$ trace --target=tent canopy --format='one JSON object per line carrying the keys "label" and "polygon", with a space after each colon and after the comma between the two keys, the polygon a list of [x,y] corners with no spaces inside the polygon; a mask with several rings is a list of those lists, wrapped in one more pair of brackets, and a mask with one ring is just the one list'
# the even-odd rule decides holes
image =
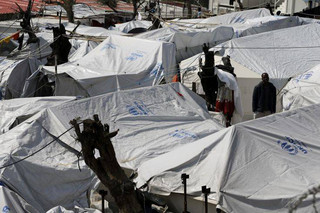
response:
{"label": "tent canopy", "polygon": [[[169,82],[176,73],[175,49],[174,44],[163,42],[146,40],[135,38],[131,38],[119,36],[110,36],[103,42],[82,58],[76,61],[63,64],[58,66],[58,71],[56,91],[56,95],[87,95],[92,96],[124,89],[134,88],[159,84],[163,77]],[[55,73],[55,67],[46,66],[41,71],[52,75]]]}
{"label": "tent canopy", "polygon": [[[215,200],[225,212],[264,212],[268,211],[287,212],[290,205],[298,199],[309,188],[318,186],[320,175],[319,171],[320,149],[319,139],[320,133],[320,123],[318,118],[320,114],[320,105],[312,105],[312,106],[277,114],[232,126],[187,145],[143,163],[138,169],[137,188],[148,182],[148,189],[152,192],[161,194],[176,193],[183,193],[183,186],[181,182],[181,174],[185,173],[189,175],[187,192],[192,195],[201,195],[201,187],[205,185],[212,190],[209,199]],[[308,196],[297,209],[302,212],[309,212],[313,211],[312,196]],[[320,203],[316,201],[316,206],[320,208]]]}
{"label": "tent canopy", "polygon": [[233,60],[255,72],[261,75],[262,73],[267,72],[278,90],[280,90],[285,84],[289,78],[305,72],[320,62],[318,55],[320,54],[320,41],[319,37],[320,33],[320,24],[308,24],[306,25],[288,28],[253,35],[231,40],[215,47],[214,50],[219,51],[221,55],[229,55]]}

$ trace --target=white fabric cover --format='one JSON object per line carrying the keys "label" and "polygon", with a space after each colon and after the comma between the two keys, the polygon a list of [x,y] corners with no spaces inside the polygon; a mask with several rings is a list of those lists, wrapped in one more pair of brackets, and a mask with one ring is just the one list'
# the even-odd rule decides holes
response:
{"label": "white fabric cover", "polygon": [[[211,118],[206,109],[206,105],[204,100],[179,83],[169,84],[110,93],[69,103],[62,104],[51,109],[56,118],[68,128],[70,120],[80,116],[82,119],[93,118],[93,114],[98,114],[101,121],[110,125],[111,132],[117,129],[121,131],[112,140],[120,166],[131,169],[136,169],[142,162],[167,152],[187,143],[191,143],[199,138],[204,137],[223,128],[220,124]],[[72,136],[64,141],[73,140]]]}
{"label": "white fabric cover", "polygon": [[202,27],[209,28],[214,27],[215,25],[240,23],[244,23],[246,20],[260,17],[271,16],[270,12],[268,9],[262,8],[258,8],[260,9],[255,9],[228,13],[223,15],[215,16],[209,18],[203,19],[182,19],[170,21],[171,24],[181,26],[196,28],[204,28]]}
{"label": "white fabric cover", "polygon": [[[71,140],[55,139],[70,127],[64,127],[50,110],[48,109],[40,112],[14,128],[1,135],[0,136],[1,145],[0,156],[0,180],[11,189],[22,197],[28,203],[40,212],[44,212],[55,206],[60,205],[68,209],[72,209],[76,205],[83,207],[88,207],[88,201],[87,194],[97,182],[95,175],[85,164],[83,160],[78,161],[77,153],[72,146],[79,147],[79,144],[74,144]],[[10,164],[18,161],[23,160],[13,165],[6,166]],[[33,155],[26,159],[23,158]]]}
{"label": "white fabric cover", "polygon": [[[127,34],[116,31],[108,30],[102,27],[93,27],[84,25],[80,25],[76,28],[75,33],[78,34],[88,36],[107,37],[107,36],[116,35],[125,35]],[[69,23],[64,23],[65,29],[70,32],[72,32],[75,28],[78,25],[71,23],[67,22]]]}
{"label": "white fabric cover", "polygon": [[68,57],[69,62],[72,62],[80,59],[83,57],[87,54],[97,46],[99,45],[99,42],[92,41],[88,40],[80,40],[70,39],[69,42],[70,42],[72,46]]}
{"label": "white fabric cover", "polygon": [[301,25],[305,22],[298,17],[294,16],[267,16],[263,17],[255,18],[251,19],[247,19],[245,22],[228,25],[226,26],[232,26],[234,29],[234,38],[242,37],[270,31],[280,29],[297,26]]}
{"label": "white fabric cover", "polygon": [[21,116],[31,116],[44,109],[56,105],[73,100],[75,100],[75,97],[65,97],[59,96],[61,97],[47,97],[25,98],[21,98],[17,99],[7,100],[0,101],[0,110],[1,114],[0,119],[0,134],[2,134],[7,131],[8,131],[10,126],[15,122],[16,118],[20,117]]}
{"label": "white fabric cover", "polygon": [[109,27],[109,30],[113,31],[117,31],[125,33],[127,33],[131,30],[135,28],[143,28],[147,29],[152,26],[152,22],[151,21],[139,20],[134,20],[132,21],[131,21],[119,24],[115,24],[117,25],[114,27],[113,26]]}
{"label": "white fabric cover", "polygon": [[[58,70],[56,91],[56,95],[71,95],[75,96],[82,95],[84,90],[88,95],[92,96],[114,91],[153,85],[159,84],[163,76],[170,83],[172,78],[176,73],[175,49],[174,44],[164,42],[154,41],[118,36],[110,36],[103,42],[82,58],[76,61],[63,64],[58,66]],[[70,78],[83,88],[83,91],[76,90],[74,86],[66,84],[59,84]],[[54,66],[44,66],[42,71],[53,75],[55,71]]]}
{"label": "white fabric cover", "polygon": [[320,24],[308,24],[306,25],[300,26],[277,30],[231,40],[215,47],[214,50],[219,50],[221,55],[229,55],[235,61],[255,72],[261,74],[267,72],[275,87],[280,90],[285,84],[288,78],[305,72],[320,62],[318,56],[320,53],[320,41],[319,37],[320,33]]}
{"label": "white fabric cover", "polygon": [[[71,210],[74,206],[87,207],[87,199],[88,191],[98,183],[95,176],[82,159],[78,162],[77,154],[81,149],[79,142],[75,141],[76,136],[73,129],[68,132],[52,143],[54,139],[70,128],[70,120],[77,118],[83,119],[92,118],[94,114],[98,114],[101,121],[110,125],[110,131],[120,130],[117,136],[112,139],[118,161],[123,166],[127,168],[136,169],[142,162],[172,150],[187,143],[191,143],[198,139],[224,128],[212,119],[205,109],[204,100],[183,86],[179,83],[168,84],[112,93],[62,104],[48,108],[38,113],[24,122],[0,136],[1,145],[0,156],[0,167],[13,163],[39,150],[47,145],[43,150],[20,162],[0,170],[0,180],[18,194],[41,213],[59,205]],[[81,171],[77,169],[79,164]]]}
{"label": "white fabric cover", "polygon": [[30,205],[17,194],[8,188],[0,184],[0,209],[2,213],[19,212],[26,212],[39,213],[39,211],[38,211]]}
{"label": "white fabric cover", "polygon": [[19,60],[15,60],[5,59],[1,61],[0,62],[0,86],[4,92],[6,98],[18,98],[21,96],[26,79],[36,71],[41,63],[37,59],[27,58],[25,59]]}
{"label": "white fabric cover", "polygon": [[283,108],[285,110],[290,110],[311,105],[320,103],[320,63],[314,67],[306,72],[291,79],[287,84],[281,91]]}
{"label": "white fabric cover", "polygon": [[219,26],[221,27],[216,27],[207,32],[203,31],[194,32],[182,31],[177,29],[171,28],[162,28],[155,30],[150,31],[136,35],[135,37],[148,39],[153,40],[164,41],[174,43],[176,47],[176,56],[177,62],[179,62],[201,52],[202,52],[202,47],[203,43],[209,44],[211,47],[226,41],[230,40],[233,36],[234,33],[232,27],[227,27]]}
{"label": "white fabric cover", "polygon": [[[200,197],[202,185],[212,189],[208,199],[214,199],[225,212],[288,212],[289,205],[310,188],[318,186],[320,175],[319,171],[320,149],[319,139],[320,133],[320,105],[313,105],[308,107],[298,109],[238,124],[225,129],[153,159],[143,163],[138,169],[137,188],[148,182],[149,191],[160,194],[177,193],[183,193],[183,184],[181,184],[181,173],[189,174],[187,193]],[[298,212],[313,212],[312,196],[308,196],[298,208]],[[316,206],[320,207],[319,199],[317,197]]]}

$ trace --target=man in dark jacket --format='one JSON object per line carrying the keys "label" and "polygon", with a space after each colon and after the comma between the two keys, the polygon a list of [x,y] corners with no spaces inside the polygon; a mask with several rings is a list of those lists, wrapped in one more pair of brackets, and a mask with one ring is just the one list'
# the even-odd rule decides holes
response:
{"label": "man in dark jacket", "polygon": [[264,73],[260,76],[262,77],[262,81],[254,88],[252,102],[252,109],[254,113],[254,119],[262,117],[275,113],[276,109],[276,89],[273,84],[269,82],[269,77],[267,73]]}

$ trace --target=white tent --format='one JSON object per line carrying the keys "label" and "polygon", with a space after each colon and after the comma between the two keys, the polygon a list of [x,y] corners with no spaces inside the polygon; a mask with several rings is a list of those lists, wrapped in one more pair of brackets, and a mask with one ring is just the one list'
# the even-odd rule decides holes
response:
{"label": "white tent", "polygon": [[[172,78],[176,73],[175,49],[174,44],[163,42],[146,40],[119,36],[110,36],[103,42],[82,58],[76,61],[59,65],[57,70],[55,95],[69,95],[76,96],[80,95],[87,96],[92,96],[114,91],[140,87],[159,84],[164,76],[167,82],[171,82]],[[41,71],[48,74],[54,75],[55,71],[54,67],[46,66]]]}
{"label": "white tent", "polygon": [[97,113],[101,121],[110,125],[110,131],[120,129],[118,135],[112,139],[118,161],[122,166],[131,169],[135,169],[145,161],[207,136],[223,128],[223,127],[213,120],[205,109],[205,104],[202,99],[179,83],[175,83],[117,92],[57,105],[43,110],[28,119],[0,136],[1,145],[0,156],[0,180],[41,213],[55,206],[60,205],[68,209],[72,209],[76,205],[80,207],[88,207],[87,198],[88,192],[97,182],[94,174],[87,167],[82,159],[79,160],[77,156],[81,150],[80,144],[76,141],[74,130],[70,128],[70,120],[77,118],[84,119],[91,118]]}
{"label": "white tent", "polygon": [[26,59],[16,60],[5,59],[0,62],[0,71],[1,75],[0,80],[0,89],[4,94],[4,99],[18,98],[21,96],[23,89],[24,84],[27,78],[35,72],[38,68],[38,66],[42,63],[36,59],[28,58],[24,58]]}
{"label": "white tent", "polygon": [[39,213],[39,212],[24,200],[19,195],[3,185],[2,185],[0,181],[0,206],[3,213],[16,212],[28,212]]}
{"label": "white tent", "polygon": [[292,27],[253,35],[231,40],[215,47],[214,50],[219,50],[221,55],[229,55],[233,60],[246,67],[250,70],[259,74],[267,72],[278,90],[280,90],[286,83],[289,78],[305,72],[320,62],[318,55],[320,54],[320,24],[308,24],[302,26]]}
{"label": "white tent", "polygon": [[5,185],[18,194],[28,203],[40,212],[44,212],[49,209],[55,206],[60,205],[71,210],[76,205],[83,207],[88,207],[88,193],[97,182],[95,175],[85,164],[83,160],[79,160],[77,156],[79,153],[71,146],[73,144],[63,140],[59,135],[63,134],[67,128],[63,128],[52,112],[46,109],[33,116],[24,122],[0,136],[1,145],[0,156],[0,179]]}
{"label": "white tent", "polygon": [[75,100],[75,97],[69,97],[71,96],[65,97],[60,96],[58,97],[48,97],[26,98],[21,98],[17,99],[7,100],[0,101],[0,110],[1,114],[0,119],[0,134],[2,134],[10,129],[13,125],[17,125],[38,112],[46,108],[54,106],[68,101]]}
{"label": "white tent", "polygon": [[169,22],[169,23],[180,26],[198,28],[209,28],[213,27],[217,25],[222,25],[238,23],[244,23],[246,20],[260,17],[271,16],[270,12],[268,9],[262,8],[258,8],[260,9],[255,9],[236,12],[228,13],[223,15],[215,16],[209,18],[203,19],[190,19],[192,20],[184,19],[174,20]]}
{"label": "white tent", "polygon": [[135,20],[127,22],[119,24],[118,25],[117,23],[115,27],[109,27],[109,30],[113,31],[117,31],[125,33],[127,33],[131,30],[137,28],[143,28],[147,29],[152,26],[152,22],[150,21],[138,20]]}
{"label": "white tent", "polygon": [[283,108],[285,110],[290,110],[311,105],[320,103],[320,84],[319,86],[320,78],[320,66],[319,64],[306,72],[300,75],[293,77],[281,91]]}
{"label": "white tent", "polygon": [[[98,114],[101,121],[110,125],[110,131],[118,129],[120,130],[117,136],[112,139],[118,161],[121,166],[130,169],[136,169],[143,162],[154,157],[174,149],[187,143],[191,143],[199,138],[204,137],[223,128],[217,121],[213,120],[206,109],[204,100],[179,83],[169,84],[110,93],[94,97],[60,105],[50,109],[57,119],[63,124],[64,128],[68,128],[70,120],[80,116],[83,119],[92,118],[94,114]],[[64,140],[74,140],[70,138]]]}
{"label": "white tent", "polygon": [[301,25],[305,23],[302,19],[296,16],[263,16],[265,17],[261,17],[250,19],[248,19],[242,23],[238,23],[227,25],[225,26],[232,26],[234,29],[234,38],[242,37],[270,31],[275,30],[286,28],[293,27]]}
{"label": "white tent", "polygon": [[198,53],[202,52],[202,47],[203,43],[207,43],[211,47],[221,43],[229,40],[233,37],[234,33],[232,27],[227,27],[219,26],[221,27],[216,27],[207,32],[202,31],[196,32],[192,32],[182,31],[177,29],[171,28],[162,28],[155,30],[150,31],[136,35],[135,37],[139,38],[143,38],[153,40],[164,41],[174,43],[176,47],[176,56],[177,62],[179,62]]}
{"label": "white tent", "polygon": [[[183,185],[181,181],[181,174],[185,173],[189,175],[187,182],[187,193],[194,196],[201,196],[201,187],[205,185],[212,190],[208,200],[212,200],[226,212],[288,212],[288,208],[304,193],[311,187],[318,187],[320,176],[319,170],[320,150],[319,138],[320,134],[320,123],[318,118],[320,114],[320,105],[315,105],[308,107],[302,108],[238,124],[220,131],[209,136],[148,161],[138,168],[137,187],[147,183],[149,191],[160,194],[167,195],[171,193],[183,194]],[[298,212],[313,212],[312,196],[308,196],[298,207]],[[320,208],[319,197],[316,197],[315,207]]]}
{"label": "white tent", "polygon": [[74,61],[79,60],[101,43],[99,42],[87,40],[82,40],[70,39],[69,42],[70,42],[72,46],[68,57],[69,62],[73,62]]}

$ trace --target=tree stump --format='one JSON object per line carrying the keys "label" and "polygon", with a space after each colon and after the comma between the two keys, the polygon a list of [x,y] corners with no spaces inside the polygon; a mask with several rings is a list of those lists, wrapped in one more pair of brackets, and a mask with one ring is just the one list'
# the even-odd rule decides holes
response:
{"label": "tree stump", "polygon": [[[142,208],[137,199],[133,183],[127,177],[117,161],[112,143],[110,139],[118,134],[118,130],[110,133],[108,124],[102,125],[101,121],[99,120],[98,115],[94,115],[94,120],[88,119],[83,121],[83,131],[81,132],[79,125],[75,119],[69,122],[75,129],[78,138],[76,139],[81,142],[83,156],[86,164],[92,169],[103,184],[110,190],[110,194],[114,197],[115,201],[118,206],[121,213],[137,213],[143,212]],[[101,157],[95,158],[95,149],[99,150],[100,156]]]}

